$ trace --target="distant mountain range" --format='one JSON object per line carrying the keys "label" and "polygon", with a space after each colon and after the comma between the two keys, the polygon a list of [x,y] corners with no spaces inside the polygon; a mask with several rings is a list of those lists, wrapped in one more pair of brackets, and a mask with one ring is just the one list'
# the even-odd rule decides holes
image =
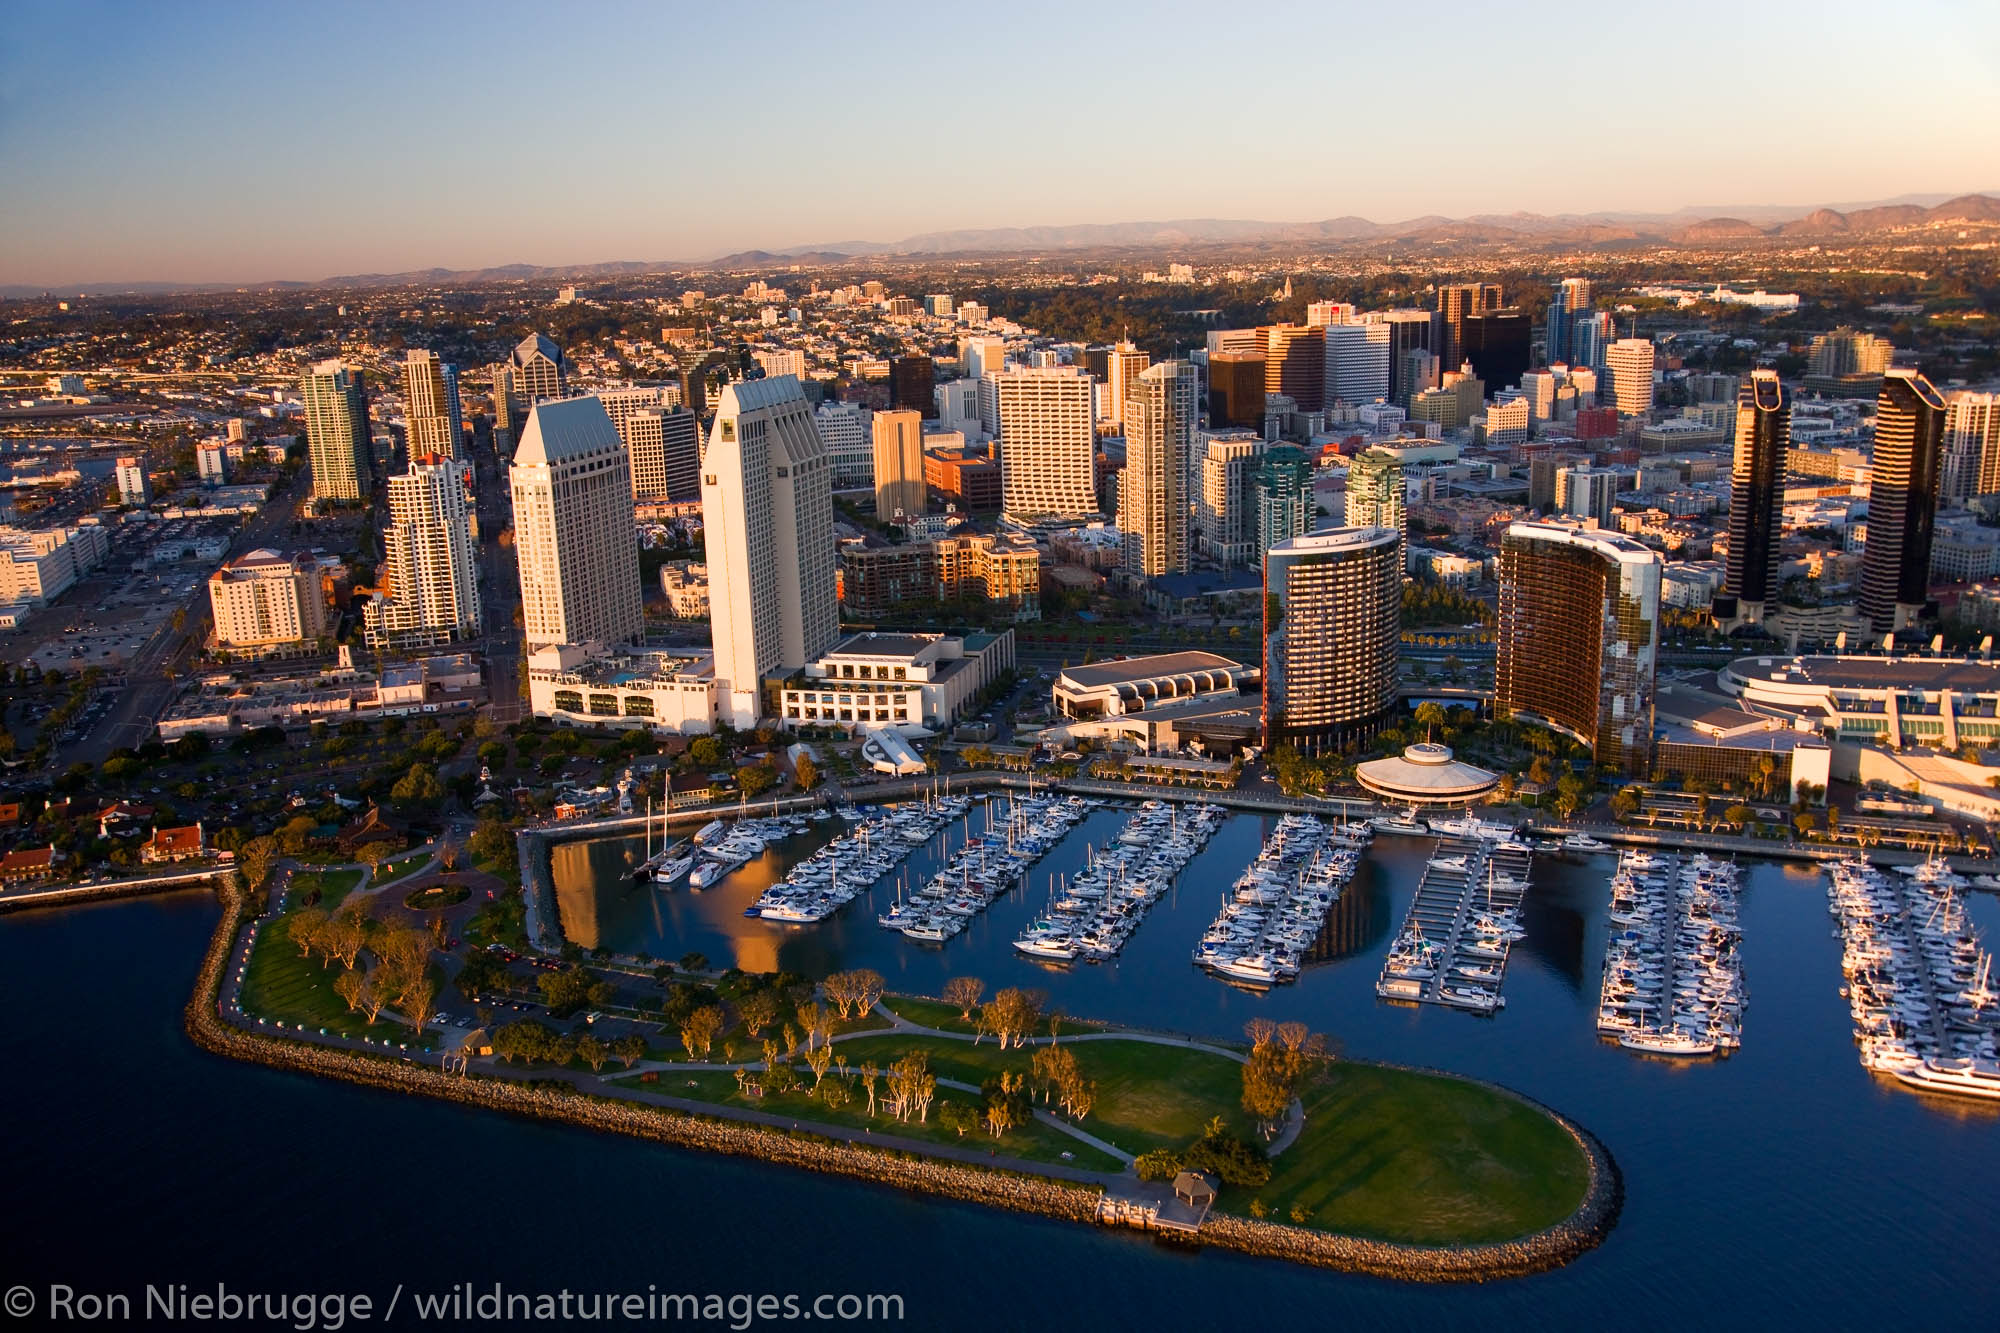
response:
{"label": "distant mountain range", "polygon": [[1954,197],[1938,194],[1809,209],[1768,205],[1691,207],[1670,214],[1606,213],[1542,215],[1530,213],[1482,214],[1456,219],[1430,215],[1384,225],[1354,215],[1303,223],[1208,218],[930,232],[891,242],[853,241],[738,252],[702,261],[621,261],[565,266],[508,265],[472,270],[433,268],[406,272],[344,275],[315,281],[192,284],[165,282],[92,283],[55,289],[18,284],[0,286],[0,296],[22,297],[51,292],[86,295],[458,284],[499,281],[585,281],[679,268],[743,269],[774,265],[822,265],[863,258],[940,258],[950,256],[1125,250],[1169,251],[1213,247],[1335,247],[1369,243],[1450,244],[1610,244],[1645,242],[1697,245],[1815,237],[1838,238],[1932,222],[2000,223],[2000,194],[1974,193]]}

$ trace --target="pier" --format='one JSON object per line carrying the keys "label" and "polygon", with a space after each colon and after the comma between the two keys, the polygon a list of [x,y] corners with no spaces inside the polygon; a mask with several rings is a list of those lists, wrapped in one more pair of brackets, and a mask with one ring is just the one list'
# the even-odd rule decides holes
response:
{"label": "pier", "polygon": [[1493,839],[1470,833],[1446,833],[1440,839],[1416,891],[1402,929],[1390,951],[1377,986],[1378,995],[1386,999],[1440,1004],[1490,1014],[1504,1005],[1500,990],[1512,943],[1519,937],[1518,912],[1526,893],[1531,854],[1526,846],[1512,839]]}

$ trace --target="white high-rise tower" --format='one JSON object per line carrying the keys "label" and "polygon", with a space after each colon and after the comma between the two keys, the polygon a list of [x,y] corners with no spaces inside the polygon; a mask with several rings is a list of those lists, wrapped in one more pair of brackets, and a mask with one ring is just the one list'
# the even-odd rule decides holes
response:
{"label": "white high-rise tower", "polygon": [[629,461],[624,445],[603,406],[594,396],[539,401],[530,410],[510,472],[525,635],[528,646],[595,643],[608,646],[640,638],[644,626]]}
{"label": "white high-rise tower", "polygon": [[1167,361],[1140,372],[1129,387],[1122,414],[1126,429],[1127,462],[1119,488],[1119,525],[1125,540],[1126,570],[1143,577],[1186,572],[1189,566],[1190,483],[1198,378],[1195,368],[1185,361]]}
{"label": "white high-rise tower", "polygon": [[1074,519],[1097,515],[1095,436],[1091,381],[1080,367],[1012,368],[987,377],[994,387],[1003,487],[1003,510],[1008,517],[1023,521],[1045,518]]}
{"label": "white high-rise tower", "polygon": [[461,467],[445,457],[433,455],[413,460],[407,473],[387,479],[390,520],[384,529],[384,561],[378,573],[378,590],[364,609],[365,634],[370,649],[428,647],[475,635],[480,630],[481,618],[475,559]]}
{"label": "white high-rise tower", "polygon": [[785,376],[731,384],[724,390],[702,463],[702,498],[719,716],[737,728],[755,728],[762,713],[761,684],[767,676],[800,669],[830,651],[838,637],[830,462],[798,380]]}

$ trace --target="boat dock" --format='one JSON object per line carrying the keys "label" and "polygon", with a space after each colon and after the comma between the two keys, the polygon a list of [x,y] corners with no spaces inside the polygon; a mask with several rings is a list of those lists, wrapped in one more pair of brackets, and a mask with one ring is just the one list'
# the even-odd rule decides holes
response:
{"label": "boat dock", "polygon": [[1624,852],[1612,879],[1607,940],[1601,984],[1597,1030],[1627,1048],[1656,1055],[1707,1056],[1739,1047],[1744,996],[1739,945],[1736,865],[1698,853],[1686,859],[1640,850]]}
{"label": "boat dock", "polygon": [[1385,962],[1376,990],[1383,999],[1440,1004],[1490,1014],[1505,1006],[1500,990],[1512,943],[1520,937],[1519,909],[1526,892],[1532,852],[1512,837],[1495,838],[1473,833],[1444,833],[1426,868],[1401,930]]}

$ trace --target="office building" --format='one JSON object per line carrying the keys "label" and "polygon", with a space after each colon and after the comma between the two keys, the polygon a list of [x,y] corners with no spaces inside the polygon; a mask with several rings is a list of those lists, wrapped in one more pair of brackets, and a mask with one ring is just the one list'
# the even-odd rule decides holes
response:
{"label": "office building", "polygon": [[1122,425],[1124,409],[1138,375],[1151,365],[1150,355],[1127,340],[1101,351],[1103,363],[1101,382],[1104,386],[1098,415],[1104,421]]}
{"label": "office building", "polygon": [[1324,410],[1326,399],[1326,329],[1318,327],[1286,324],[1263,327],[1266,396],[1283,395],[1291,399],[1297,412],[1316,413]]}
{"label": "office building", "polygon": [[1469,316],[1501,308],[1502,290],[1498,284],[1468,283],[1440,285],[1436,294],[1436,339],[1433,348],[1442,364],[1456,366],[1465,358],[1463,338],[1464,322]]}
{"label": "office building", "polygon": [[1941,494],[1947,501],[1962,502],[1970,497],[2000,495],[2000,393],[1956,391],[1946,397]]}
{"label": "office building", "polygon": [[464,454],[464,426],[456,366],[441,362],[434,352],[413,348],[403,362],[404,402],[407,425],[406,450],[412,459],[438,455],[456,459]]}
{"label": "office building", "polygon": [[765,678],[798,670],[829,651],[838,635],[830,462],[799,382],[785,377],[728,385],[724,390],[702,463],[702,496],[719,716],[740,729],[754,728],[763,712],[761,689]]}
{"label": "office building", "polygon": [[389,519],[383,530],[384,558],[377,572],[377,588],[363,611],[367,645],[374,650],[429,647],[476,635],[482,627],[476,565],[461,465],[440,453],[413,459],[406,473],[387,479]]}
{"label": "office building", "polygon": [[1198,374],[1187,361],[1172,360],[1144,369],[1129,383],[1122,417],[1126,435],[1126,465],[1119,484],[1118,524],[1124,539],[1126,572],[1142,578],[1188,571],[1190,559],[1191,467],[1198,396]]}
{"label": "office building", "polygon": [[1267,745],[1289,744],[1308,754],[1323,754],[1346,747],[1378,730],[1395,708],[1402,580],[1401,537],[1391,529],[1342,527],[1290,538],[1265,551],[1264,717]]}
{"label": "office building", "polygon": [[1790,403],[1775,370],[1757,368],[1739,388],[1729,522],[1730,537],[1723,586],[1712,605],[1716,620],[1728,627],[1763,621],[1766,604],[1776,599],[1779,583],[1780,545],[1790,425]]}
{"label": "office building", "polygon": [[1588,463],[1562,469],[1556,473],[1554,507],[1557,512],[1567,517],[1593,522],[1607,529],[1614,528],[1618,475],[1612,471],[1592,468]]}
{"label": "office building", "polygon": [[1392,529],[1401,540],[1407,537],[1406,490],[1403,462],[1400,454],[1388,448],[1374,447],[1363,451],[1349,466],[1344,526]]}
{"label": "office building", "polygon": [[1654,691],[1662,557],[1632,538],[1575,524],[1524,522],[1512,524],[1501,542],[1499,611],[1496,629],[1495,716],[1549,726],[1590,747],[1596,763],[1626,777],[1647,777],[1654,720]]}
{"label": "office building", "polygon": [[1532,330],[1528,318],[1518,309],[1501,308],[1468,313],[1461,321],[1455,357],[1444,359],[1445,366],[1469,364],[1482,382],[1496,390],[1519,386],[1531,363]]}
{"label": "office building", "polygon": [[891,359],[890,367],[890,405],[891,409],[917,411],[923,419],[934,419],[937,415],[935,396],[935,368],[930,356],[907,355]]}
{"label": "office building", "polygon": [[683,407],[652,406],[633,410],[619,432],[628,445],[635,501],[643,503],[685,503],[700,499],[700,428],[694,413]]}
{"label": "office building", "polygon": [[1572,366],[1585,366],[1601,376],[1607,371],[1608,348],[1617,337],[1615,317],[1609,312],[1589,311],[1572,320],[1569,350],[1569,361]]}
{"label": "office building", "polygon": [[1374,320],[1389,327],[1390,402],[1407,402],[1411,392],[1403,379],[1408,368],[1408,354],[1415,350],[1435,351],[1433,314],[1429,311],[1408,308],[1391,310],[1372,316]]}
{"label": "office building", "polygon": [[1313,488],[1314,466],[1305,451],[1293,445],[1274,445],[1265,451],[1255,473],[1256,521],[1256,538],[1260,552],[1287,540],[1310,533],[1314,528],[1316,514]]}
{"label": "office building", "polygon": [[596,644],[608,648],[639,638],[644,630],[629,456],[601,401],[594,396],[536,401],[530,408],[509,472],[525,641],[531,646]]}
{"label": "office building", "polygon": [[358,377],[336,359],[315,364],[303,376],[301,390],[314,499],[336,502],[359,502],[367,496],[372,482],[372,459],[367,411]]}
{"label": "office building", "polygon": [[939,500],[964,512],[991,513],[1000,510],[1002,502],[1001,467],[994,458],[971,454],[961,448],[926,448],[924,460],[924,474],[927,487]]}
{"label": "office building", "polygon": [[227,485],[229,476],[229,459],[227,443],[210,441],[199,444],[196,449],[197,473],[202,486],[211,488]]}
{"label": "office building", "polygon": [[1866,543],[1863,555],[1859,610],[1877,632],[1900,630],[1913,625],[1925,612],[1933,535],[1939,493],[1941,444],[1946,410],[1943,399],[1924,376],[1912,369],[1890,368],[1885,372],[1877,404]]}
{"label": "office building", "polygon": [[1574,324],[1578,316],[1592,307],[1591,280],[1580,278],[1564,278],[1553,286],[1546,322],[1544,363],[1552,365],[1568,361],[1572,354]]}
{"label": "office building", "polygon": [[543,399],[562,398],[566,392],[566,366],[562,350],[547,335],[531,334],[516,346],[511,357],[512,391],[524,409]]}
{"label": "office building", "polygon": [[1210,354],[1208,361],[1208,412],[1210,425],[1218,429],[1233,427],[1259,429],[1263,426],[1265,394],[1265,357],[1261,350],[1253,352],[1221,352]]}
{"label": "office building", "polygon": [[927,509],[921,414],[912,410],[894,410],[874,414],[872,425],[874,508],[876,519],[886,522],[900,522],[922,515]]}
{"label": "office building", "polygon": [[1250,566],[1259,559],[1256,473],[1266,446],[1259,435],[1246,431],[1204,438],[1202,453],[1202,482],[1197,521],[1200,550],[1226,568]]}
{"label": "office building", "polygon": [[1809,346],[1803,387],[1807,391],[1834,396],[1867,398],[1878,394],[1893,355],[1893,348],[1887,340],[1849,327],[1841,327],[1829,333],[1815,336]]}
{"label": "office building", "polygon": [[1656,362],[1656,348],[1649,338],[1618,339],[1606,349],[1605,358],[1613,401],[1620,417],[1642,417],[1648,414],[1654,402],[1654,377]]}
{"label": "office building", "polygon": [[987,374],[1001,370],[1005,362],[1005,343],[1002,338],[990,336],[971,336],[960,339],[960,376],[976,381]]}
{"label": "office building", "polygon": [[511,442],[516,420],[512,365],[507,362],[495,362],[489,369],[490,386],[489,395],[496,442],[503,436]]}
{"label": "office building", "polygon": [[1362,406],[1388,399],[1391,391],[1391,347],[1393,327],[1385,322],[1331,324],[1322,331],[1326,346],[1325,391],[1330,401],[1337,400],[1352,406]]}
{"label": "office building", "polygon": [[128,506],[141,507],[150,504],[153,495],[144,456],[119,456],[115,464],[115,477],[121,503]]}
{"label": "office building", "polygon": [[311,556],[302,552],[286,556],[269,549],[257,549],[231,559],[210,575],[208,583],[216,644],[222,649],[262,651],[313,644],[327,633],[327,611],[318,570]]}
{"label": "office building", "polygon": [[1437,357],[1425,348],[1412,348],[1403,354],[1403,361],[1397,377],[1401,395],[1397,401],[1407,410],[1424,394],[1440,387],[1441,366]]}
{"label": "office building", "polygon": [[[864,633],[844,639],[785,681],[780,696],[780,713],[788,726],[838,727],[851,735],[895,730],[918,735],[949,731],[970,709],[981,692],[1015,667],[1014,636],[1011,630],[958,637],[935,633]],[[915,772],[923,772],[922,760],[915,761]],[[908,754],[907,747],[890,753]]]}
{"label": "office building", "polygon": [[988,378],[994,386],[1005,515],[1024,523],[1085,519],[1099,514],[1096,490],[1095,435],[1091,381],[1079,367],[1008,368]]}
{"label": "office building", "polygon": [[874,461],[871,410],[863,404],[822,402],[815,411],[814,421],[828,458],[835,490],[845,490],[872,487],[874,483]]}
{"label": "office building", "polygon": [[771,378],[789,374],[803,381],[807,367],[804,352],[787,350],[756,350],[752,354],[764,377]]}

